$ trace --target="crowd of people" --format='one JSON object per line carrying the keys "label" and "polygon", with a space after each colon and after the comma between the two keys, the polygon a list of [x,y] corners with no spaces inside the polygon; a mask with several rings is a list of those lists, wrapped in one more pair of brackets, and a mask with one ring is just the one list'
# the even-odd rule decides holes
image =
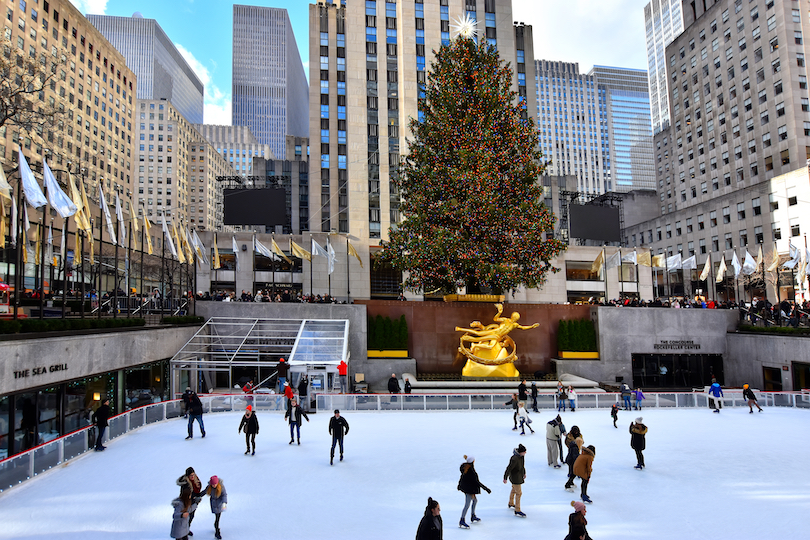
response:
{"label": "crowd of people", "polygon": [[340,303],[336,298],[327,294],[304,294],[300,291],[287,289],[279,290],[259,289],[255,293],[243,289],[239,295],[234,291],[217,290],[213,292],[205,291],[200,291],[195,295],[195,299],[199,301],[246,302],[303,303],[324,303],[333,304]]}

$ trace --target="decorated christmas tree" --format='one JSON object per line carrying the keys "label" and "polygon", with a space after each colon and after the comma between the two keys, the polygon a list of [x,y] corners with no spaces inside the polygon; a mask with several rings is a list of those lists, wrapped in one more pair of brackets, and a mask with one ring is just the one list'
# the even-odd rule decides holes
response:
{"label": "decorated christmas tree", "polygon": [[513,74],[509,65],[501,61],[496,48],[475,41],[473,32],[468,29],[436,52],[419,105],[421,120],[412,119],[409,126],[413,134],[397,182],[402,198],[403,222],[392,229],[378,262],[406,272],[405,288],[412,291],[454,293],[465,287],[500,293],[542,286],[549,271],[557,272],[548,262],[566,248],[563,243],[550,237],[556,218],[544,204],[539,179],[544,170],[534,121],[520,117],[522,109],[511,86]]}

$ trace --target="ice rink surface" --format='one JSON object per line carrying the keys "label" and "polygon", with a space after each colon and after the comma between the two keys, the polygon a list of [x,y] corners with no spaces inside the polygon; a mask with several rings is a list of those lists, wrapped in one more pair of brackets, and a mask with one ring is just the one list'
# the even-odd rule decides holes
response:
{"label": "ice rink surface", "polygon": [[[512,430],[512,410],[503,411],[344,413],[351,429],[345,440],[345,461],[329,466],[328,414],[312,414],[302,429],[302,444],[290,446],[288,426],[279,413],[261,413],[256,456],[244,456],[244,436],[236,433],[241,413],[205,414],[207,437],[185,441],[187,423],[182,418],[151,425],[112,441],[105,452],[88,454],[0,495],[0,539],[168,539],[171,523],[171,500],[180,492],[175,480],[192,465],[205,484],[211,475],[219,475],[227,489],[230,503],[220,522],[224,539],[413,539],[429,495],[441,502],[445,539],[564,538],[571,501],[580,495],[563,490],[567,469],[550,469],[546,459],[545,425],[556,413],[546,410],[532,416],[536,434],[520,436]],[[725,409],[718,415],[704,409],[621,411],[615,430],[607,410],[581,410],[561,414],[566,427],[580,426],[586,443],[597,447],[589,493],[594,503],[587,508],[588,530],[593,539],[723,539],[810,538],[806,528],[810,502],[807,450],[810,445],[810,411],[773,408],[749,415],[747,408]],[[483,520],[467,530],[457,528],[464,497],[456,488],[464,454],[473,455],[481,481],[493,490],[480,495],[476,514]],[[501,481],[512,450],[521,442],[528,448],[522,507],[528,518],[518,518],[506,507],[510,487]],[[645,471],[636,471],[628,424],[641,414],[648,429]],[[206,497],[201,503],[191,528],[195,540],[213,539],[213,517]]]}

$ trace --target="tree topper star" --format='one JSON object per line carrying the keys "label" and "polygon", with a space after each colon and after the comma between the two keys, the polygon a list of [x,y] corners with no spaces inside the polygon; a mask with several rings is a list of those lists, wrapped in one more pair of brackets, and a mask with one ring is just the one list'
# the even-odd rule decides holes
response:
{"label": "tree topper star", "polygon": [[477,26],[478,22],[467,14],[461,19],[456,19],[451,27],[455,36],[459,36],[463,38],[472,38],[477,37],[480,32]]}

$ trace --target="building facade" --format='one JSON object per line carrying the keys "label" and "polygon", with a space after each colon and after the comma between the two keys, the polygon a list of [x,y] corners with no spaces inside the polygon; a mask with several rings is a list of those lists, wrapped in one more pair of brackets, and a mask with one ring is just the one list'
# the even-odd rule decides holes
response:
{"label": "building facade", "polygon": [[268,144],[261,144],[253,134],[248,126],[234,126],[199,124],[195,124],[195,127],[202,135],[230,165],[233,174],[244,177],[254,176],[253,161],[255,157],[266,159],[274,159],[273,154]]}
{"label": "building facade", "polygon": [[[803,246],[803,219],[808,213],[808,176],[806,161],[810,156],[810,111],[805,60],[809,51],[804,36],[810,32],[810,22],[803,15],[797,2],[785,0],[739,1],[725,0],[703,4],[684,3],[685,30],[666,50],[670,82],[669,91],[672,125],[654,136],[659,217],[627,229],[624,234],[627,244],[649,248],[658,253],[696,255],[699,269],[711,256],[715,277],[722,258],[728,266],[735,252],[741,261],[746,250],[755,256],[761,246],[766,257],[775,249],[786,256],[789,243]],[[781,287],[792,280],[780,278],[780,289],[769,283],[767,293],[771,302],[787,296]],[[720,290],[720,296],[736,297],[734,289]],[[801,285],[788,293],[800,297]],[[747,296],[763,291],[749,289]]]}
{"label": "building facade", "polygon": [[669,125],[669,104],[667,86],[666,62],[664,52],[665,48],[683,31],[683,17],[681,7],[681,0],[652,0],[644,7],[646,43],[648,66],[648,78],[650,99],[651,119],[654,134]]}
{"label": "building facade", "polygon": [[260,143],[269,145],[276,159],[285,159],[285,135],[308,136],[309,124],[308,84],[287,11],[285,9],[242,5],[233,5],[232,125],[237,126],[248,126]]}
{"label": "building facade", "polygon": [[265,159],[260,157],[254,157],[253,164],[255,177],[261,177],[265,179],[264,186],[271,187],[282,187],[285,191],[286,222],[277,232],[285,234],[298,234],[309,230],[309,190],[310,186],[309,177],[310,164],[309,159],[309,142],[307,138],[288,136],[285,153],[288,159],[284,160]]}
{"label": "building facade", "polygon": [[136,97],[141,100],[157,100],[164,99],[171,102],[183,116],[193,123],[203,123],[203,110],[204,88],[202,83],[155,19],[147,19],[137,12],[131,17],[124,17],[100,15],[88,15],[87,18],[124,57],[128,66],[136,73],[138,83]]}

